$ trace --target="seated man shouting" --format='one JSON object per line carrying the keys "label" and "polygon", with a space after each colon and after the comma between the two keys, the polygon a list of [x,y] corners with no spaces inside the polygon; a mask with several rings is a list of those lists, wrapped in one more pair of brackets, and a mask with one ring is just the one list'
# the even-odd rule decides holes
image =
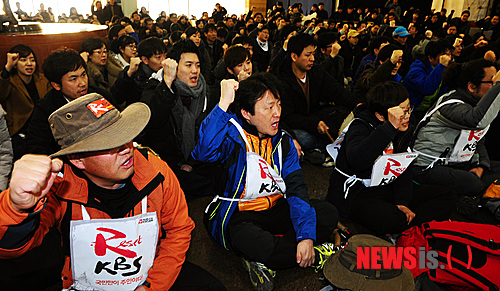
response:
{"label": "seated man shouting", "polygon": [[280,101],[279,80],[270,73],[254,74],[240,83],[234,80],[222,80],[221,85],[221,93],[220,102],[203,122],[200,131],[200,138],[192,154],[195,159],[208,162],[218,162],[224,165],[224,192],[215,197],[205,213],[210,233],[221,245],[242,255],[252,283],[257,290],[272,290],[275,270],[299,266],[303,267],[316,266],[320,270],[325,260],[334,252],[334,244],[327,242],[337,224],[338,214],[334,206],[324,201],[309,201],[307,190],[295,147],[290,136],[284,134],[279,125],[281,113]]}
{"label": "seated man shouting", "polygon": [[[189,216],[185,198],[177,180],[168,165],[157,157],[139,151],[132,146],[132,141],[146,125],[150,117],[150,111],[144,103],[133,103],[121,113],[99,94],[88,94],[68,103],[49,116],[51,131],[62,149],[51,156],[61,159],[38,155],[26,155],[15,164],[9,189],[0,194],[0,267],[5,271],[7,265],[25,260],[25,267],[9,271],[16,276],[9,277],[2,272],[0,279],[2,286],[14,286],[7,289],[44,289],[40,286],[54,286],[62,282],[46,282],[47,278],[39,276],[34,266],[44,266],[65,255],[65,264],[62,271],[63,287],[82,290],[186,290],[182,285],[183,272],[206,272],[197,267],[184,261],[194,223]],[[55,228],[62,234],[62,255],[41,259],[44,253],[60,249]],[[61,281],[61,266],[58,270],[56,265],[49,274]],[[56,238],[48,242],[51,232]],[[25,280],[15,282],[16,277]],[[26,286],[31,283],[36,287]]]}

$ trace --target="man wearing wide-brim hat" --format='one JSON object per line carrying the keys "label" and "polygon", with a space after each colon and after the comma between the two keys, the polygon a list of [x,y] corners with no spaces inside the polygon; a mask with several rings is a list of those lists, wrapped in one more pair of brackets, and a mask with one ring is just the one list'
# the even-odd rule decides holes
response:
{"label": "man wearing wide-brim hat", "polygon": [[374,247],[378,247],[378,253],[383,248],[395,247],[394,245],[380,238],[371,235],[362,234],[351,237],[342,252],[337,252],[326,261],[323,272],[328,281],[338,288],[356,291],[363,290],[373,290],[410,291],[414,290],[414,282],[413,277],[409,270],[402,266],[398,269],[393,268],[385,270],[383,261],[376,262],[382,267],[379,269],[368,269],[357,265],[358,261],[358,250],[363,247],[365,251]]}
{"label": "man wearing wide-brim hat", "polygon": [[[194,223],[189,216],[184,195],[175,176],[165,162],[154,156],[133,148],[132,140],[143,130],[150,118],[150,111],[144,103],[133,103],[121,113],[99,94],[88,94],[77,99],[60,108],[49,117],[52,133],[62,149],[50,156],[26,155],[15,164],[9,189],[0,194],[0,257],[4,263],[25,258],[27,254],[49,252],[59,248],[45,240],[51,228],[57,228],[61,233],[65,261],[61,276],[61,265],[57,274],[57,265],[47,277],[26,276],[25,282],[6,282],[19,290],[32,283],[32,289],[60,284],[65,288],[72,286],[78,290],[169,290],[173,285],[178,287],[183,283],[176,280],[181,271],[193,267],[184,261]],[[48,262],[32,259],[29,263],[43,266]],[[19,268],[12,272],[23,273]],[[46,281],[55,277],[60,280]]]}

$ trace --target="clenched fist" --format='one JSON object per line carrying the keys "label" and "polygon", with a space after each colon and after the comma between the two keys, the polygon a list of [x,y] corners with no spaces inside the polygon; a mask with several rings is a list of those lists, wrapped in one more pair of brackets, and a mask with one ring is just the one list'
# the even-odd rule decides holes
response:
{"label": "clenched fist", "polygon": [[19,59],[19,53],[7,53],[7,63],[5,67],[8,72],[12,71],[12,70],[15,66],[17,63]]}
{"label": "clenched fist", "polygon": [[137,71],[141,62],[141,59],[138,57],[133,57],[131,58],[130,59],[130,64],[129,68],[127,72],[127,75],[130,77]]}
{"label": "clenched fist", "polygon": [[12,206],[15,210],[20,212],[34,207],[49,191],[53,183],[58,172],[62,169],[63,163],[60,159],[55,159],[53,160],[47,156],[37,155],[25,155],[15,163],[10,184],[10,195]]}
{"label": "clenched fist", "polygon": [[219,103],[219,107],[226,112],[231,103],[233,103],[235,97],[235,93],[238,89],[239,88],[239,84],[238,82],[234,80],[229,79],[227,80],[222,80],[220,84],[221,84],[221,95]]}
{"label": "clenched fist", "polygon": [[164,80],[168,87],[171,88],[171,86],[176,77],[178,64],[175,60],[169,58],[162,61],[163,75]]}

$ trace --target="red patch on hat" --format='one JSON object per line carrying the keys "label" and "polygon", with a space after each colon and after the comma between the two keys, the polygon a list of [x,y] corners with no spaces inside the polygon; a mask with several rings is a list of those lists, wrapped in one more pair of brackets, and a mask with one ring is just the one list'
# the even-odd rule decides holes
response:
{"label": "red patch on hat", "polygon": [[88,104],[87,105],[87,106],[94,115],[98,118],[100,117],[109,111],[115,108],[111,103],[104,98],[103,98],[96,100]]}

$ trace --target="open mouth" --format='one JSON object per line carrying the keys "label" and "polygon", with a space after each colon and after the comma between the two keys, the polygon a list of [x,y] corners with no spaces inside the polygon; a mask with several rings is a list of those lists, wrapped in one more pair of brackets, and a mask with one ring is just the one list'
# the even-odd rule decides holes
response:
{"label": "open mouth", "polygon": [[82,90],[78,91],[78,93],[81,97],[82,96],[87,94],[87,89]]}
{"label": "open mouth", "polygon": [[190,81],[193,83],[197,83],[198,77],[196,76],[192,76],[191,78],[190,76]]}
{"label": "open mouth", "polygon": [[25,69],[27,73],[33,73],[34,69],[32,68],[27,68]]}
{"label": "open mouth", "polygon": [[133,157],[131,157],[125,161],[122,165],[122,167],[126,168],[130,168],[133,164]]}
{"label": "open mouth", "polygon": [[272,123],[272,125],[271,125],[274,130],[277,130],[279,125],[279,121],[275,121],[277,122]]}

